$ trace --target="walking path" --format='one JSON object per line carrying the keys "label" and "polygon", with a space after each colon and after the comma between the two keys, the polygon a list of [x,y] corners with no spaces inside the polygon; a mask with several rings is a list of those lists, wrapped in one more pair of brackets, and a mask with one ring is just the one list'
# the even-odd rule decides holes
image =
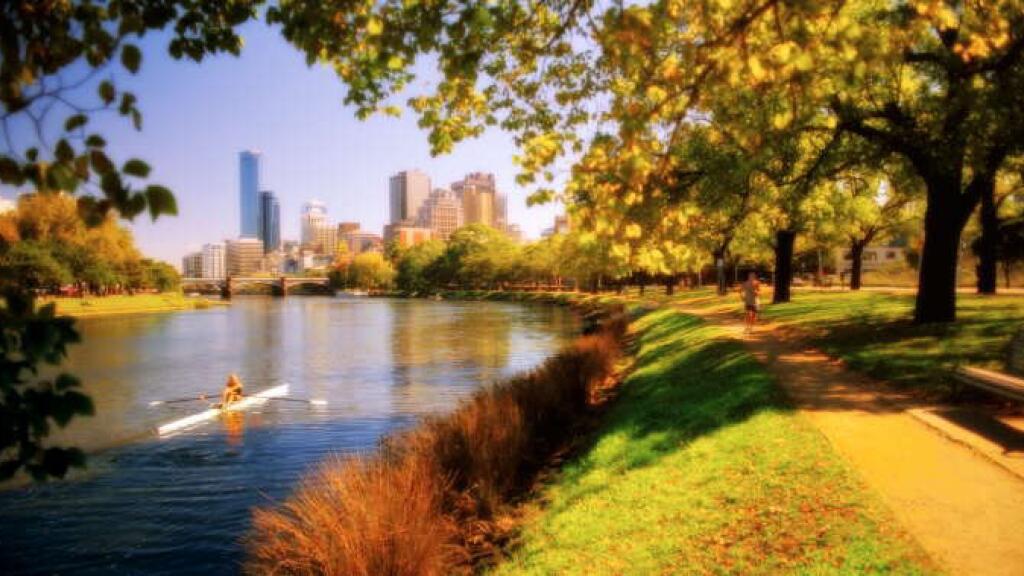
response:
{"label": "walking path", "polygon": [[802,411],[852,464],[927,552],[953,575],[1024,575],[1024,463],[1010,454],[975,443],[972,434],[935,415],[932,407],[918,405],[913,398],[893,392],[880,382],[844,368],[839,362],[792,339],[780,339],[770,326],[761,326],[752,334],[746,336],[736,315],[682,307],[683,311],[726,326],[761,360]]}

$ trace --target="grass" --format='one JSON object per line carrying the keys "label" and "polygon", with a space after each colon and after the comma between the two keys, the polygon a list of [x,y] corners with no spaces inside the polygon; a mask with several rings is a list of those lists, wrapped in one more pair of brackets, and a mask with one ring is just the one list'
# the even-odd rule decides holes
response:
{"label": "grass", "polygon": [[811,343],[832,355],[843,359],[850,367],[903,386],[913,387],[933,395],[945,395],[950,389],[950,374],[955,366],[966,364],[1004,369],[1010,341],[1014,333],[1024,327],[1024,296],[986,297],[962,294],[958,298],[958,321],[948,325],[915,325],[911,320],[914,302],[913,296],[870,292],[825,292],[797,291],[790,303],[767,306],[763,316],[766,321],[777,323],[784,329],[796,330]]}
{"label": "grass", "polygon": [[221,302],[198,298],[188,298],[178,292],[169,292],[156,294],[121,295],[57,298],[42,298],[40,304],[56,302],[58,313],[78,317],[151,312],[186,310],[206,308],[212,305],[220,304]]}
{"label": "grass", "polygon": [[428,419],[412,429],[386,439],[379,450],[363,457],[329,462],[304,480],[297,492],[279,505],[255,510],[248,545],[247,571],[258,574],[393,575],[467,572],[489,561],[507,537],[509,523],[502,516],[532,483],[536,472],[567,444],[594,415],[615,368],[627,320],[618,313],[594,333],[580,337],[570,346],[531,372],[477,391],[450,414]]}
{"label": "grass", "polygon": [[794,574],[927,573],[933,571],[927,560],[812,426],[789,408],[763,368],[734,341],[724,338],[720,329],[668,308],[647,314],[635,324],[640,335],[635,365],[592,445],[542,492],[543,505],[533,512],[510,559],[495,570],[501,574],[649,574],[676,572],[699,574]]}

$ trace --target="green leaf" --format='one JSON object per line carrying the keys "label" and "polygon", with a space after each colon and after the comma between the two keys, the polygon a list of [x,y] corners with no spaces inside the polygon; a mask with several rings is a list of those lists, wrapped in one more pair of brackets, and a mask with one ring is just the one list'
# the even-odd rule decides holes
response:
{"label": "green leaf", "polygon": [[88,120],[87,116],[83,114],[76,114],[69,117],[65,122],[65,130],[69,132],[85,125]]}
{"label": "green leaf", "polygon": [[97,149],[90,150],[90,159],[94,170],[99,174],[104,175],[114,171],[114,166],[105,153]]}
{"label": "green leaf", "polygon": [[141,178],[147,178],[151,170],[149,165],[144,161],[137,159],[130,159],[123,165],[122,172],[123,172],[129,175]]}
{"label": "green leaf", "polygon": [[106,143],[104,138],[97,134],[91,134],[86,138],[85,142],[87,146],[92,147],[100,148],[105,147]]}
{"label": "green leaf", "polygon": [[134,93],[126,92],[122,94],[121,101],[119,105],[119,113],[122,115],[127,115],[134,110],[137,99]]}
{"label": "green leaf", "polygon": [[100,186],[107,198],[114,202],[119,209],[123,202],[127,201],[127,191],[124,187],[119,174],[115,171],[111,171],[103,174],[101,181]]}
{"label": "green leaf", "polygon": [[20,186],[24,181],[20,165],[12,159],[6,156],[0,156],[0,181],[17,186]]}
{"label": "green leaf", "polygon": [[108,105],[112,103],[116,97],[116,90],[113,84],[109,81],[102,81],[98,87],[98,93],[103,102]]}
{"label": "green leaf", "polygon": [[61,139],[57,144],[55,148],[55,158],[60,162],[69,162],[75,157],[74,151],[70,144],[65,139]]}
{"label": "green leaf", "polygon": [[176,200],[172,192],[165,187],[157,185],[149,185],[145,192],[151,216],[154,221],[160,214],[174,215],[178,214]]}
{"label": "green leaf", "polygon": [[121,57],[121,61],[125,68],[134,74],[137,73],[140,67],[142,55],[141,52],[137,46],[131,44],[127,44],[122,48]]}

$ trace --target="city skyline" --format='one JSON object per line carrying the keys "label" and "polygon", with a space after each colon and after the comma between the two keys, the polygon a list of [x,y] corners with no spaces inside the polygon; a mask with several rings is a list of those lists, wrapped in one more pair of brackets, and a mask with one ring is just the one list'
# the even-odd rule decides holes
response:
{"label": "city skyline", "polygon": [[[400,118],[377,116],[364,121],[356,120],[353,109],[342,104],[343,90],[331,69],[306,64],[304,56],[264,24],[252,23],[240,27],[246,46],[239,57],[221,55],[208,58],[201,65],[172,59],[166,52],[167,34],[149,34],[139,42],[147,61],[138,76],[118,75],[117,82],[137,95],[144,117],[143,129],[137,132],[122,116],[98,115],[89,124],[109,137],[108,153],[119,162],[136,156],[152,164],[151,181],[168,187],[176,194],[179,216],[163,217],[152,223],[144,214],[129,225],[143,254],[179,266],[185,253],[201,250],[203,243],[237,237],[240,219],[238,153],[249,148],[262,152],[258,190],[273,190],[280,201],[282,239],[298,237],[298,212],[306,199],[321,198],[338,220],[360,221],[365,229],[380,231],[390,216],[384,194],[389,176],[399,171],[419,167],[439,183],[450,183],[475,170],[489,170],[498,175],[498,188],[509,194],[509,220],[520,223],[528,236],[537,237],[561,208],[552,204],[526,209],[527,189],[515,185],[516,168],[511,158],[517,149],[508,135],[493,128],[477,139],[459,144],[450,155],[432,157],[425,133],[417,125],[415,114],[407,112]],[[0,194],[9,199],[28,189],[3,187]],[[424,68],[424,79],[435,74]]]}

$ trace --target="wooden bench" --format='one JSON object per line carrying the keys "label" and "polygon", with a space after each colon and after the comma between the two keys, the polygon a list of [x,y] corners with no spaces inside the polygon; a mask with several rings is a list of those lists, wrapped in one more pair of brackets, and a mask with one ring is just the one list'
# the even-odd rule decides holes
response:
{"label": "wooden bench", "polygon": [[1017,374],[1007,373],[970,366],[959,367],[954,373],[954,379],[961,384],[985,390],[991,393],[1015,400],[1024,402],[1024,379],[1020,376],[1024,371],[1024,329],[1021,329],[1011,341],[1007,365],[1009,370]]}
{"label": "wooden bench", "polygon": [[1000,372],[967,366],[958,368],[953,377],[961,384],[985,390],[991,393],[1024,402],[1024,379]]}

